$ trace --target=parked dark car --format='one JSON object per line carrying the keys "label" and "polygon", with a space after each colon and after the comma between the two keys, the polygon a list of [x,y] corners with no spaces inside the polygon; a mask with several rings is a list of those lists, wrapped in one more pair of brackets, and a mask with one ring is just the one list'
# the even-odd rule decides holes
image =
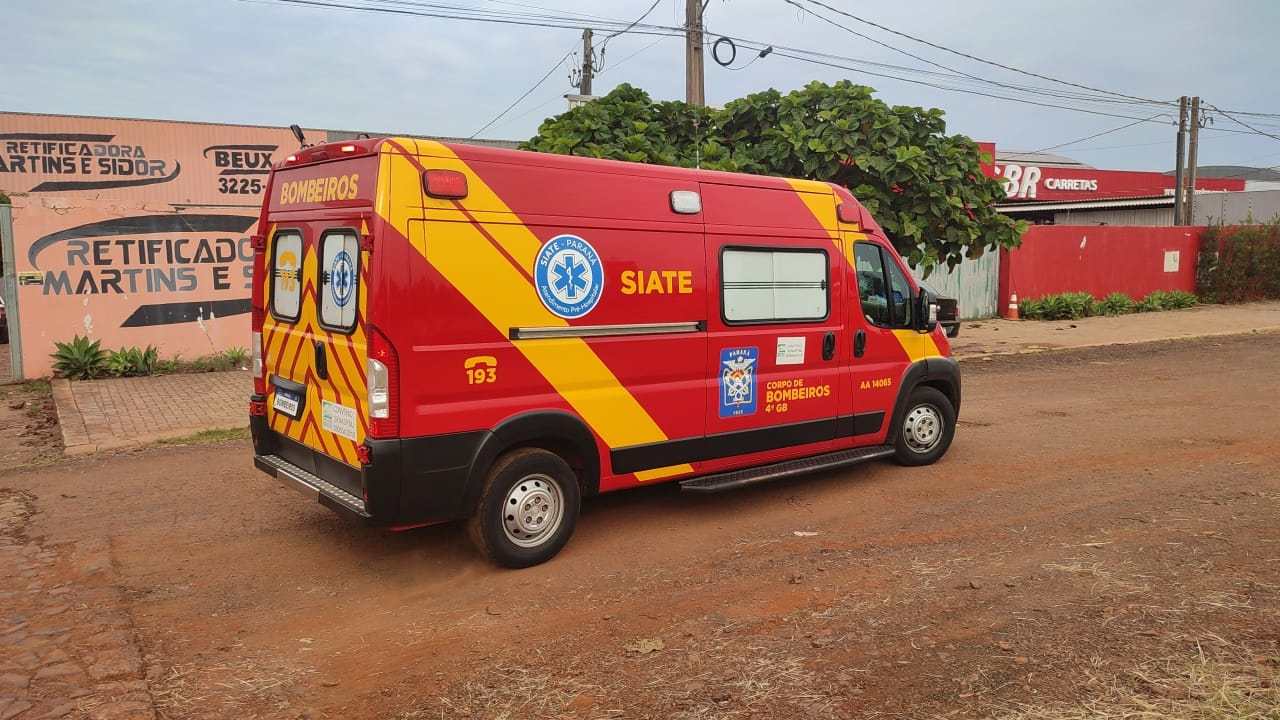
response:
{"label": "parked dark car", "polygon": [[960,328],[959,312],[957,299],[943,295],[934,287],[925,281],[917,278],[917,284],[934,298],[938,306],[938,321],[943,327],[948,337],[953,338],[958,336]]}

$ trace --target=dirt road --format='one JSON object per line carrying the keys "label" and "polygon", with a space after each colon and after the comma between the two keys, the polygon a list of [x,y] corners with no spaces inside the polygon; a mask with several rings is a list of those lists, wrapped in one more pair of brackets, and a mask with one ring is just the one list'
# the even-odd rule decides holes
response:
{"label": "dirt road", "polygon": [[[661,486],[590,500],[570,546],[549,564],[521,571],[499,570],[480,561],[457,526],[395,534],[355,528],[251,469],[248,441],[152,449],[0,474],[0,652],[0,699],[0,715],[26,705],[17,717],[174,718],[475,718],[1280,717],[1280,438],[1274,422],[1280,373],[1280,333],[966,361],[961,426],[952,450],[938,465],[917,470],[877,464],[713,496],[692,496]],[[1217,701],[1236,708],[1214,714]]]}

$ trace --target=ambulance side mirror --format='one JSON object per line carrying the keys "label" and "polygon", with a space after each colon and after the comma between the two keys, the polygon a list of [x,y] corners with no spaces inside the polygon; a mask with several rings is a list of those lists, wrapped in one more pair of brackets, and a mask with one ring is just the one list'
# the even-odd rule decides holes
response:
{"label": "ambulance side mirror", "polygon": [[921,288],[918,292],[914,316],[915,320],[915,328],[917,332],[928,334],[933,332],[937,326],[938,304],[925,289]]}

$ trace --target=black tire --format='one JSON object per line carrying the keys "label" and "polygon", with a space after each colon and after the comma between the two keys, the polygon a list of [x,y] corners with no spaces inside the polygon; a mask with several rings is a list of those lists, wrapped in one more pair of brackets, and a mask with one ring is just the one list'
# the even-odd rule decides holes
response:
{"label": "black tire", "polygon": [[901,464],[908,466],[920,466],[934,463],[948,450],[954,436],[956,416],[954,408],[948,398],[939,390],[925,386],[917,386],[909,395],[897,433],[895,444],[895,460]]}
{"label": "black tire", "polygon": [[[568,541],[575,527],[581,504],[581,494],[575,474],[565,461],[557,455],[543,449],[527,448],[509,453],[499,458],[489,470],[478,507],[468,524],[470,534],[478,549],[496,563],[509,568],[523,568],[543,563],[555,556]],[[525,512],[512,512],[517,508],[523,508]]]}
{"label": "black tire", "polygon": [[946,330],[946,336],[949,338],[954,338],[958,337],[960,330],[959,324],[948,327]]}

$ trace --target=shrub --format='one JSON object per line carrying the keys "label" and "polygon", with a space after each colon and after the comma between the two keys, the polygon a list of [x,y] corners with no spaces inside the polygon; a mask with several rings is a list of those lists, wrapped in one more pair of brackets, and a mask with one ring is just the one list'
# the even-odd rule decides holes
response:
{"label": "shrub", "polygon": [[1266,299],[1280,299],[1280,217],[1268,223],[1246,225],[1226,228],[1220,225],[1209,226],[1204,235],[1202,251],[1197,264],[1197,292],[1211,302],[1245,302]]}
{"label": "shrub", "polygon": [[1060,294],[1043,297],[1045,319],[1050,320],[1062,319],[1070,315],[1070,306],[1065,296]]}
{"label": "shrub", "polygon": [[156,366],[155,370],[156,374],[176,374],[184,372],[183,368],[184,364],[180,354],[168,359],[159,361]]}
{"label": "shrub", "polygon": [[1091,314],[1097,316],[1116,316],[1134,313],[1135,303],[1133,299],[1123,293],[1114,292],[1094,303]]}
{"label": "shrub", "polygon": [[89,338],[77,335],[68,343],[55,342],[56,351],[49,356],[54,360],[53,369],[56,374],[69,379],[78,380],[93,379],[102,373],[106,364],[107,354],[100,346],[100,341],[89,342]]}
{"label": "shrub", "polygon": [[1091,313],[1092,307],[1095,300],[1091,294],[1087,292],[1077,292],[1073,293],[1064,293],[1063,296],[1068,315],[1066,319],[1077,319],[1088,317]]}
{"label": "shrub", "polygon": [[1020,317],[1028,319],[1043,320],[1045,312],[1044,301],[1035,299],[1024,299],[1019,302],[1019,313]]}
{"label": "shrub", "polygon": [[1173,309],[1185,309],[1193,307],[1199,304],[1199,299],[1195,294],[1178,290],[1168,293],[1170,303],[1165,307]]}
{"label": "shrub", "polygon": [[158,350],[149,344],[145,350],[137,348],[121,348],[120,350],[111,352],[106,358],[105,367],[106,372],[116,377],[124,377],[150,375],[156,371],[158,360]]}
{"label": "shrub", "polygon": [[249,352],[247,348],[239,347],[232,347],[224,351],[224,355],[230,365],[234,368],[245,368],[249,357]]}
{"label": "shrub", "polygon": [[1155,291],[1137,303],[1124,293],[1114,292],[1099,300],[1095,299],[1088,292],[1072,292],[1049,295],[1039,299],[1027,299],[1019,302],[1019,315],[1025,319],[1040,320],[1077,319],[1093,316],[1114,316],[1134,313],[1188,308],[1199,304],[1197,295],[1183,291]]}
{"label": "shrub", "polygon": [[156,347],[149,345],[144,349],[123,347],[114,351],[105,351],[100,348],[100,341],[89,342],[87,337],[76,336],[70,343],[54,343],[58,351],[50,355],[55,361],[53,369],[60,376],[77,380],[92,379],[104,374],[116,377],[127,377],[160,374],[197,373],[243,369],[249,361],[249,351],[242,347],[233,347],[221,352],[196,358],[187,362],[179,354],[161,361]]}
{"label": "shrub", "polygon": [[1077,292],[1049,295],[1037,300],[1032,299],[1021,301],[1019,305],[1019,313],[1021,317],[1040,320],[1077,319],[1090,315],[1094,301],[1093,296],[1086,292]]}
{"label": "shrub", "polygon": [[1138,312],[1148,312],[1189,308],[1199,303],[1195,295],[1182,291],[1154,291],[1135,305]]}
{"label": "shrub", "polygon": [[1135,312],[1158,312],[1163,310],[1159,297],[1151,294],[1136,303],[1135,308]]}

